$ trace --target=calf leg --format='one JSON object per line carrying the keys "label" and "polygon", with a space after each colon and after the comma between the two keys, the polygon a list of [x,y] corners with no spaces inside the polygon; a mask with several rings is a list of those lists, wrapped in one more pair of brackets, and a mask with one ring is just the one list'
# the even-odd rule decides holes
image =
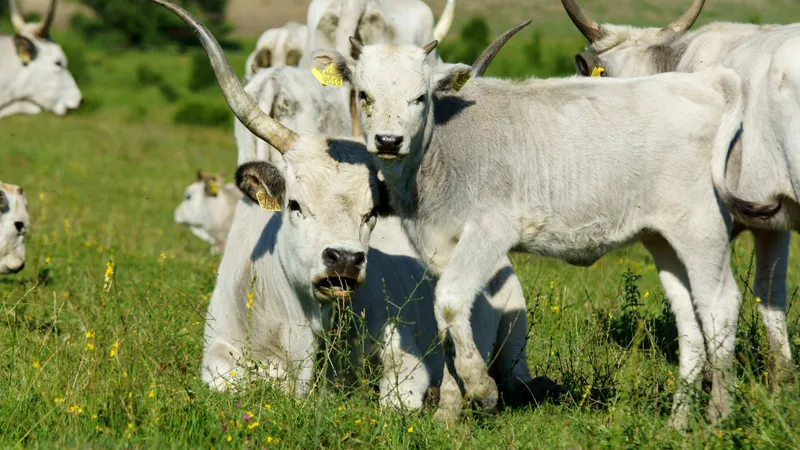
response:
{"label": "calf leg", "polygon": [[691,390],[699,387],[699,382],[705,363],[705,344],[699,321],[695,313],[692,303],[689,280],[685,267],[671,246],[662,237],[646,242],[646,246],[653,256],[665,294],[669,300],[672,311],[675,316],[678,334],[679,354],[679,380],[673,403],[669,424],[678,429],[683,429],[688,425],[689,411],[689,395]]}
{"label": "calf leg", "polygon": [[454,368],[463,382],[467,398],[476,401],[483,409],[492,409],[497,405],[498,395],[496,383],[488,374],[484,358],[490,356],[480,354],[474,341],[470,319],[472,305],[476,296],[490,280],[495,273],[491,270],[499,265],[518,236],[514,231],[496,223],[489,226],[478,226],[473,222],[466,226],[452,255],[450,262],[443,272],[437,283],[435,295],[435,314],[441,338],[449,335],[452,340],[454,351]]}
{"label": "calf leg", "polygon": [[241,379],[245,374],[245,369],[240,363],[243,357],[241,351],[223,341],[215,340],[206,347],[202,364],[202,379],[204,383],[217,390],[222,391],[226,390],[234,384],[236,380]]}
{"label": "calf leg", "polygon": [[[425,396],[430,385],[430,377],[421,359],[421,354],[413,341],[413,328],[401,324],[393,324],[387,326],[384,331],[383,344],[381,350],[381,360],[383,364],[383,372],[380,384],[380,404],[384,406],[388,405],[398,408],[419,409],[423,404]],[[408,343],[404,349],[403,341]]]}
{"label": "calf leg", "polygon": [[790,232],[780,231],[753,230],[754,241],[756,254],[756,271],[754,287],[755,296],[759,299],[758,308],[766,328],[770,347],[770,389],[778,389],[781,380],[787,373],[791,365],[792,358],[788,338],[786,319],[787,294],[786,283],[788,264]]}

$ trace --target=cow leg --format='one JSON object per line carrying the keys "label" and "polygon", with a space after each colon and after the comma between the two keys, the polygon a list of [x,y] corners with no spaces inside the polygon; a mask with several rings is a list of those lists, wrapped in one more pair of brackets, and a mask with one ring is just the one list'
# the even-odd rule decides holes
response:
{"label": "cow leg", "polygon": [[[693,304],[702,327],[712,371],[712,389],[708,415],[710,422],[715,423],[729,414],[730,389],[735,377],[732,370],[736,333],[740,309],[741,296],[730,266],[728,232],[721,220],[716,227],[714,221],[702,220],[687,222],[688,227],[677,231],[672,240],[680,259],[684,262],[690,283]],[[698,214],[694,218],[703,219],[703,214]]]}
{"label": "cow leg", "polygon": [[444,342],[449,334],[455,351],[453,367],[463,382],[466,396],[477,403],[484,409],[494,409],[498,399],[498,391],[495,381],[489,376],[484,359],[477,348],[473,336],[470,318],[472,308],[476,295],[487,285],[494,273],[493,269],[503,261],[518,235],[513,229],[497,224],[495,219],[494,224],[486,224],[481,227],[472,222],[466,225],[454,250],[450,261],[437,282],[435,294],[435,314],[441,338]]}
{"label": "cow leg", "polygon": [[220,391],[224,391],[235,385],[236,381],[242,379],[245,374],[245,369],[240,363],[243,357],[241,351],[225,342],[217,340],[209,344],[204,354],[202,366],[202,381],[214,389]]}
{"label": "cow leg", "polygon": [[689,280],[685,267],[673,249],[664,239],[659,237],[645,242],[646,247],[651,253],[658,270],[661,283],[675,317],[678,334],[679,354],[679,380],[673,403],[669,425],[682,430],[688,425],[689,411],[689,397],[692,390],[699,388],[699,382],[705,363],[705,344],[699,321],[693,308]]}
{"label": "cow leg", "polygon": [[790,232],[781,231],[753,230],[754,241],[756,254],[756,271],[754,283],[754,294],[760,300],[757,306],[766,328],[770,347],[770,388],[775,391],[792,366],[792,359],[787,330],[786,319],[787,294],[786,285],[789,252]]}
{"label": "cow leg", "polygon": [[[398,408],[418,409],[422,407],[426,393],[430,385],[430,377],[421,359],[422,355],[413,341],[414,329],[403,324],[390,324],[384,330],[383,344],[381,351],[381,360],[383,364],[383,372],[380,384],[380,406],[390,406]],[[409,343],[407,348],[403,348],[404,341]]]}

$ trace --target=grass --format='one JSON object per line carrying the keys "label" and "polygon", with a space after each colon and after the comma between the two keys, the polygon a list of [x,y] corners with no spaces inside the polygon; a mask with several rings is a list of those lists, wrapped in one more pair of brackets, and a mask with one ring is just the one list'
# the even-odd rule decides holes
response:
{"label": "grass", "polygon": [[[650,258],[639,245],[614,252],[587,269],[517,254],[512,258],[527,297],[530,329],[527,358],[534,375],[547,375],[568,391],[561,402],[485,416],[474,412],[450,430],[431,422],[432,410],[415,413],[379,411],[374,392],[364,387],[346,396],[331,386],[302,400],[284,396],[264,382],[241,394],[211,393],[199,380],[204,312],[214,285],[218,258],[208,255],[208,246],[172,222],[172,212],[198,168],[233,175],[235,148],[230,126],[197,127],[172,124],[176,111],[189,101],[225,107],[216,87],[193,92],[188,89],[192,56],[165,52],[105,51],[87,47],[80,56],[83,86],[88,102],[80,113],[66,117],[13,117],[0,121],[2,180],[22,185],[27,191],[33,230],[28,240],[28,265],[21,274],[0,278],[0,447],[145,448],[268,448],[274,445],[297,448],[800,448],[800,397],[795,383],[776,395],[768,392],[764,367],[766,341],[751,292],[752,243],[747,235],[732,245],[733,262],[745,296],[738,342],[735,410],[727,422],[711,428],[698,411],[687,434],[680,434],[665,426],[675,381],[674,329]],[[793,296],[789,324],[796,356],[800,350],[800,316]],[[793,242],[789,291],[797,291],[798,243]],[[232,54],[235,67],[241,71],[245,54]],[[79,47],[69,36],[60,36],[66,46]],[[179,97],[163,94],[168,85]]]}

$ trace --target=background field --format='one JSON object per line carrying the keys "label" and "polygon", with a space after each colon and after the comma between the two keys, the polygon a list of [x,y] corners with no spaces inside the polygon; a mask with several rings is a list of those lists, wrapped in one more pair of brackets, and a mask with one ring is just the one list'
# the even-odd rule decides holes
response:
{"label": "background field", "polygon": [[[289,398],[263,384],[239,395],[211,393],[198,381],[204,311],[215,281],[218,258],[209,256],[207,246],[173,223],[172,212],[198,167],[231,176],[236,167],[231,117],[217,88],[210,83],[206,60],[194,50],[108,48],[101,42],[84,42],[74,33],[62,29],[55,36],[64,46],[87,101],[78,113],[65,117],[13,117],[0,121],[0,179],[25,186],[33,224],[25,271],[0,279],[0,447],[268,448],[275,445],[291,448],[699,448],[800,448],[800,396],[794,383],[775,395],[767,391],[765,335],[750,291],[752,254],[749,235],[737,240],[731,251],[744,296],[737,351],[736,409],[729,421],[716,428],[708,427],[699,411],[687,436],[665,427],[677,371],[675,330],[651,261],[639,245],[612,253],[586,270],[539,258],[515,255],[514,264],[525,288],[529,315],[528,361],[535,375],[547,375],[567,391],[560,402],[485,416],[473,413],[449,430],[431,422],[431,409],[413,414],[379,412],[374,394],[367,386],[348,396],[329,388],[302,401]],[[487,12],[491,37],[521,18],[536,18],[536,27],[520,34],[493,64],[492,73],[505,76],[547,75],[571,72],[571,55],[583,45],[556,2],[459,0],[458,22],[444,55],[463,55],[457,44],[461,24],[468,24],[473,12]],[[253,44],[255,31],[290,17],[302,20],[302,9],[253,0],[232,0],[229,13],[245,50]],[[797,1],[710,2],[701,22],[714,18],[792,22],[800,16]],[[587,7],[601,19],[664,24],[678,14],[682,2],[650,1],[599,2],[586,0]],[[790,334],[795,354],[800,353],[800,316],[797,303],[798,243],[794,242],[789,276]],[[241,5],[262,5],[265,11],[246,15],[262,27],[245,20]],[[246,50],[228,53],[238,71],[243,66]],[[442,0],[432,3],[438,15]],[[698,405],[707,399],[698,391]]]}

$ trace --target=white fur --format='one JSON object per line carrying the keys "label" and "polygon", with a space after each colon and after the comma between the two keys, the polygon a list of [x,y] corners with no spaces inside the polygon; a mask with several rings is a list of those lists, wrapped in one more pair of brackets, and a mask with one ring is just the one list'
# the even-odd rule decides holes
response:
{"label": "white fur", "polygon": [[249,79],[257,72],[267,67],[259,67],[255,62],[255,58],[259,51],[266,49],[270,51],[270,63],[269,67],[296,66],[300,60],[292,62],[286,60],[291,52],[297,52],[297,56],[301,59],[306,50],[305,46],[308,32],[305,25],[294,22],[289,22],[282,27],[270,29],[266,30],[259,38],[255,48],[250,54],[247,59],[245,67],[245,79]]}
{"label": "white fur", "polygon": [[16,273],[24,267],[25,261],[25,250],[24,237],[30,227],[30,220],[27,208],[27,201],[22,188],[15,185],[0,182],[0,274]]}
{"label": "white fur", "polygon": [[187,226],[193,234],[202,240],[211,244],[211,253],[216,254],[224,249],[228,234],[233,218],[237,202],[242,198],[242,194],[234,184],[219,184],[219,190],[216,196],[206,194],[204,181],[196,181],[185,189],[183,200],[174,211],[174,219],[177,224]]}

